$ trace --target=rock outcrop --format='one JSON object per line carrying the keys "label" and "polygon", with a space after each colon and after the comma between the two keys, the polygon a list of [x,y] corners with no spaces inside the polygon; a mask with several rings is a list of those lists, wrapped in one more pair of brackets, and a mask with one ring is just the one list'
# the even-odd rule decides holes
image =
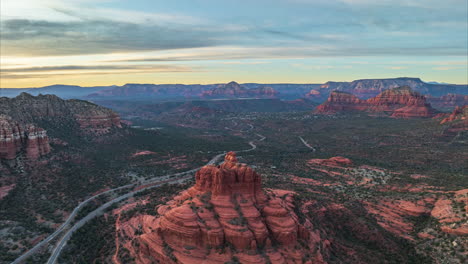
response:
{"label": "rock outcrop", "polygon": [[51,120],[67,122],[70,121],[78,123],[80,128],[85,132],[99,134],[107,133],[113,127],[121,127],[120,118],[116,113],[111,110],[83,100],[64,100],[54,95],[43,95],[33,96],[27,93],[23,93],[14,98],[0,97],[0,114],[8,115],[14,120],[22,124],[34,124],[43,120]]}
{"label": "rock outcrop", "polygon": [[330,95],[326,102],[318,106],[317,107],[314,112],[322,114],[330,114],[340,112],[360,111],[364,111],[367,107],[365,100],[362,100],[355,96],[346,92],[334,91]]}
{"label": "rock outcrop", "polygon": [[442,124],[452,122],[459,120],[467,120],[468,118],[468,105],[466,105],[462,107],[456,107],[452,113],[447,117],[443,119],[440,123]]}
{"label": "rock outcrop", "polygon": [[467,85],[436,84],[427,83],[418,78],[399,77],[401,78],[381,79],[363,79],[350,82],[328,82],[322,85],[318,88],[314,88],[308,93],[308,97],[320,97],[324,100],[331,92],[336,90],[353,94],[362,99],[365,99],[373,97],[386,90],[403,86],[407,86],[420,93],[425,95],[429,95],[437,97],[446,95],[451,93],[454,94],[467,94]]}
{"label": "rock outcrop", "polygon": [[[16,158],[19,154],[23,154],[29,159],[34,160],[50,152],[49,138],[45,129],[49,130],[54,129],[58,126],[66,126],[71,127],[79,133],[83,133],[93,135],[102,135],[107,133],[113,128],[121,128],[120,117],[109,109],[81,100],[65,100],[53,95],[43,95],[33,96],[27,93],[23,93],[14,98],[0,97],[0,159],[5,159],[10,160]],[[62,139],[54,138],[50,142],[58,142]]]}
{"label": "rock outcrop", "polygon": [[319,248],[323,246],[319,234],[313,233],[312,224],[306,219],[299,219],[295,212],[294,193],[280,190],[263,190],[261,184],[261,176],[245,164],[238,163],[235,153],[231,152],[226,155],[224,163],[220,166],[208,165],[197,171],[195,185],[177,196],[171,201],[157,209],[159,217],[147,216],[138,216],[121,225],[121,237],[128,238],[124,244],[137,263],[223,263],[236,260],[241,263],[324,263]]}
{"label": "rock outcrop", "polygon": [[30,159],[36,159],[43,155],[47,154],[51,151],[48,138],[47,133],[44,129],[30,125],[26,127],[27,144],[26,142],[26,156]]}
{"label": "rock outcrop", "polygon": [[453,109],[456,107],[461,107],[465,105],[468,105],[468,95],[454,94],[448,94],[443,96],[437,97],[427,96],[427,101],[434,107],[438,109]]}
{"label": "rock outcrop", "polygon": [[452,132],[456,132],[468,130],[468,105],[466,105],[462,107],[456,107],[453,112],[441,120],[440,124],[446,124],[450,126],[448,130]]}
{"label": "rock outcrop", "polygon": [[425,96],[413,91],[410,87],[405,86],[387,90],[372,98],[365,100],[360,99],[352,94],[336,91],[332,92],[326,102],[316,108],[315,113],[326,114],[342,112],[351,112],[362,111],[375,114],[382,114],[397,118],[428,117],[434,116],[436,112],[426,101]]}
{"label": "rock outcrop", "polygon": [[9,117],[5,115],[0,115],[0,159],[5,159],[10,160],[16,158],[17,154],[24,150],[28,159],[36,159],[50,152],[50,146],[46,131],[44,129],[31,125],[21,125],[17,122],[14,121]]}
{"label": "rock outcrop", "polygon": [[278,96],[279,92],[274,89],[274,88],[267,86],[262,86],[262,87],[254,89],[250,89],[249,92],[249,93],[257,96],[262,97],[274,98]]}
{"label": "rock outcrop", "polygon": [[277,96],[278,92],[274,89],[272,87],[264,86],[257,88],[253,89],[249,89],[233,81],[229,83],[225,84],[218,85],[218,86],[202,93],[201,96],[207,98],[243,98],[247,97],[262,98],[273,98]]}

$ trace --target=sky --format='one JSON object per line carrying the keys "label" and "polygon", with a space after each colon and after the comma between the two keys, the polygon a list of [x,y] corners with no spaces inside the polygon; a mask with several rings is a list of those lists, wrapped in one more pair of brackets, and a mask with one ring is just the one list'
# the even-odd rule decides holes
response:
{"label": "sky", "polygon": [[348,81],[371,78],[418,77],[424,80],[461,84],[468,84],[468,0],[223,0],[1,0],[0,5],[0,88],[38,87],[55,84],[63,84],[89,86],[120,85],[127,83],[222,83],[231,81],[269,83],[323,83],[327,81]]}

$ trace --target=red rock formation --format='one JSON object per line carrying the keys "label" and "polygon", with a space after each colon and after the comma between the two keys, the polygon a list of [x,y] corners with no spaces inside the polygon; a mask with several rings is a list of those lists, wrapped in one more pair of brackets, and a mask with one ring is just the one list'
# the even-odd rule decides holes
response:
{"label": "red rock formation", "polygon": [[264,86],[256,89],[251,89],[250,88],[249,93],[259,97],[262,97],[273,98],[277,96],[280,93],[273,88],[268,86]]}
{"label": "red rock formation", "polygon": [[439,97],[437,97],[427,96],[427,101],[434,107],[438,109],[452,109],[456,107],[460,107],[464,105],[468,105],[468,95],[454,94],[449,94]]}
{"label": "red rock formation", "polygon": [[278,92],[271,87],[264,86],[254,89],[249,89],[235,82],[231,82],[227,84],[222,84],[210,90],[204,92],[200,95],[204,97],[225,98],[251,97],[262,98],[272,98],[277,96]]}
{"label": "red rock formation", "polygon": [[360,99],[353,95],[346,93],[334,91],[330,95],[330,96],[326,102],[316,108],[315,113],[326,114],[341,112],[364,111],[364,112],[382,114],[397,118],[426,117],[434,117],[435,111],[426,101],[425,97],[418,93],[413,91],[408,87],[401,87],[387,90],[372,98],[365,100]]}
{"label": "red rock formation", "polygon": [[[165,205],[159,207],[157,211],[160,217],[138,216],[121,225],[121,237],[130,237],[124,244],[138,263],[224,263],[236,258],[242,263],[323,263],[320,251],[315,250],[321,243],[320,234],[312,232],[312,224],[307,220],[300,221],[294,210],[294,193],[288,191],[272,190],[266,191],[261,188],[261,177],[251,168],[238,162],[235,153],[231,152],[226,155],[224,163],[220,166],[208,165],[196,172],[196,182],[194,186],[183,192]],[[135,235],[135,229],[140,230],[141,235]]]}
{"label": "red rock formation", "polygon": [[18,123],[13,121],[10,117],[4,115],[0,115],[0,159],[14,159],[24,148],[26,152],[26,156],[30,159],[35,159],[50,152],[50,147],[46,131],[41,128],[36,127],[32,125],[23,126]]}
{"label": "red rock formation", "polygon": [[350,159],[338,156],[337,157],[333,157],[328,159],[312,159],[308,161],[308,163],[320,165],[331,166],[347,166],[352,165],[352,161]]}
{"label": "red rock formation", "polygon": [[323,94],[328,94],[332,91],[337,90],[351,93],[363,99],[371,98],[386,90],[398,87],[407,86],[416,91],[425,95],[442,96],[450,93],[454,94],[461,93],[466,93],[466,85],[436,84],[425,83],[421,79],[417,78],[399,77],[401,78],[381,79],[367,79],[355,80],[351,82],[328,82],[320,86],[319,91]]}
{"label": "red rock formation", "polygon": [[318,106],[317,107],[314,112],[322,114],[328,114],[340,112],[361,111],[365,110],[368,107],[364,100],[362,100],[355,96],[351,94],[337,91],[333,91],[330,95],[326,102]]}
{"label": "red rock formation", "polygon": [[4,115],[0,115],[0,158],[7,159],[15,159],[16,155],[21,149],[23,145],[25,137],[24,130],[20,127],[18,123],[14,122],[8,117]]}
{"label": "red rock formation", "polygon": [[104,134],[108,132],[113,127],[121,128],[120,117],[116,114],[112,112],[91,111],[84,114],[76,114],[75,117],[81,128],[89,132],[93,132],[97,134]]}
{"label": "red rock formation", "polygon": [[0,97],[0,114],[8,115],[14,120],[21,121],[22,124],[34,124],[43,119],[51,119],[63,121],[70,121],[77,122],[83,130],[85,132],[99,134],[107,133],[113,127],[121,128],[120,118],[117,114],[109,109],[102,107],[86,101],[78,100],[65,100],[53,95],[43,95],[33,96],[27,93],[23,93],[14,98]]}
{"label": "red rock formation", "polygon": [[447,124],[450,126],[448,130],[452,132],[457,132],[461,131],[468,130],[468,105],[466,105],[462,107],[456,107],[452,113],[446,117],[441,120],[440,124]]}
{"label": "red rock formation", "polygon": [[441,120],[440,124],[442,124],[455,121],[456,120],[462,120],[467,119],[467,115],[465,114],[464,116],[465,109],[468,109],[468,105],[466,105],[462,107],[456,107],[452,113],[447,117]]}
{"label": "red rock formation", "polygon": [[[437,219],[440,223],[441,227],[440,227],[443,232],[455,235],[468,235],[468,223],[466,220],[466,213],[465,213],[468,209],[468,189],[461,190],[453,192],[453,197],[445,196],[439,198],[435,204],[431,212],[431,216]],[[461,211],[456,209],[456,203],[462,204],[464,210]]]}
{"label": "red rock formation", "polygon": [[44,129],[40,128],[31,125],[27,127],[27,131],[26,156],[30,159],[36,159],[50,152],[51,151],[46,131]]}
{"label": "red rock formation", "polygon": [[317,89],[312,89],[306,94],[305,95],[306,98],[316,101],[319,101],[324,99],[324,95],[326,99],[326,94],[322,93]]}

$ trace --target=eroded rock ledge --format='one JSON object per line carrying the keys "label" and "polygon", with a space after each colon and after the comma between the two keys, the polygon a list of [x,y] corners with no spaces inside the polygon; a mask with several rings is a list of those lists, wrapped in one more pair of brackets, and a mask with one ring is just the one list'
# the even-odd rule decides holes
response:
{"label": "eroded rock ledge", "polygon": [[294,193],[289,191],[261,189],[261,176],[248,166],[238,162],[234,152],[229,152],[226,156],[223,164],[219,166],[209,165],[202,168],[196,174],[196,185],[182,192],[171,201],[157,209],[159,217],[144,215],[139,215],[120,225],[120,237],[123,238],[123,243],[137,263],[223,263],[235,260],[241,263],[323,263],[322,251],[329,246],[329,241],[321,239],[320,234],[313,230],[312,223],[305,219],[299,219],[295,212]]}

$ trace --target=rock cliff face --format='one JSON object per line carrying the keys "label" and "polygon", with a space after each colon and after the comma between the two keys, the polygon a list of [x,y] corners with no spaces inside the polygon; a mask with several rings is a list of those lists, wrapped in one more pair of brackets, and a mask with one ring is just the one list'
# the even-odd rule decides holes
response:
{"label": "rock cliff face", "polygon": [[326,102],[316,107],[315,113],[328,114],[339,112],[360,111],[364,111],[367,107],[365,100],[362,100],[355,96],[351,94],[343,92],[335,91],[330,94],[330,95]]}
{"label": "rock cliff face", "polygon": [[46,131],[33,125],[21,125],[17,122],[13,121],[10,117],[4,115],[0,115],[0,159],[12,159],[16,158],[17,154],[24,150],[26,153],[26,157],[30,159],[35,159],[50,152],[50,147]]}
{"label": "rock cliff face", "polygon": [[262,86],[262,87],[255,89],[251,89],[250,88],[249,93],[255,95],[262,97],[274,98],[275,97],[280,93],[273,88],[268,86]]}
{"label": "rock cliff face", "polygon": [[[317,88],[311,90],[308,95],[310,97],[322,97],[323,100],[333,91],[341,91],[353,94],[362,99],[365,99],[373,97],[386,90],[398,87],[405,86],[411,87],[413,90],[425,95],[438,96],[442,96],[451,93],[466,94],[467,85],[457,85],[435,84],[426,83],[417,78],[400,77],[402,78],[382,79],[363,79],[350,82],[328,82]],[[317,91],[320,95],[316,95]]]}
{"label": "rock cliff face", "polygon": [[26,156],[30,159],[36,159],[50,152],[50,148],[49,141],[46,131],[42,128],[36,127],[33,125],[29,125],[26,129],[27,140],[26,147]]}
{"label": "rock cliff face", "polygon": [[399,118],[424,117],[430,117],[434,116],[436,111],[427,103],[425,97],[418,93],[413,91],[410,87],[404,86],[387,90],[372,98],[365,100],[360,99],[353,95],[346,93],[335,91],[331,93],[327,101],[316,108],[315,113],[321,113],[325,114],[341,112],[363,111],[371,113],[388,115],[392,117]]}
{"label": "rock cliff face", "polygon": [[434,107],[438,109],[452,109],[458,106],[459,107],[466,105],[468,105],[468,95],[454,94],[450,94],[439,97],[427,97],[427,101]]}
{"label": "rock cliff face", "polygon": [[109,109],[96,105],[86,101],[78,100],[65,100],[53,95],[43,95],[33,96],[27,93],[23,93],[14,98],[0,97],[0,114],[8,115],[14,120],[22,124],[33,124],[43,120],[67,120],[79,123],[84,132],[103,134],[107,132],[113,127],[121,127],[120,121],[120,117],[115,113]]}
{"label": "rock cliff face", "polygon": [[319,247],[323,247],[320,235],[312,231],[312,224],[307,220],[300,220],[295,212],[294,193],[280,190],[263,190],[261,186],[261,177],[251,168],[238,162],[235,153],[231,152],[226,155],[224,163],[220,166],[208,165],[196,172],[196,184],[176,197],[165,205],[158,208],[159,217],[147,216],[137,216],[122,224],[120,236],[128,239],[123,243],[137,263],[223,263],[235,260],[241,263],[324,263]]}
{"label": "rock cliff face", "polygon": [[253,89],[249,89],[235,82],[231,82],[227,84],[221,84],[214,88],[204,92],[200,95],[203,97],[210,98],[232,98],[245,97],[266,98],[273,98],[277,96],[278,92],[271,87],[265,86]]}
{"label": "rock cliff face", "polygon": [[457,132],[461,131],[468,130],[468,105],[466,105],[462,107],[456,107],[452,113],[446,117],[441,120],[440,124],[445,124],[447,123],[450,127],[448,130],[452,132]]}
{"label": "rock cliff face", "polygon": [[105,99],[106,98],[127,98],[125,99],[134,98],[159,98],[157,99],[166,98],[189,97],[198,97],[199,94],[214,87],[214,85],[189,85],[175,84],[167,85],[163,84],[159,85],[153,84],[126,84],[122,86],[110,87],[108,89],[104,89],[91,94],[87,95],[87,98]]}
{"label": "rock cliff face", "polygon": [[85,101],[77,100],[63,100],[56,96],[52,95],[43,95],[33,96],[27,93],[23,93],[14,98],[0,97],[0,159],[13,159],[19,154],[23,154],[30,159],[36,159],[50,152],[49,138],[45,129],[55,129],[56,125],[71,124],[76,124],[78,129],[87,134],[96,135],[100,135],[108,133],[114,127],[121,127],[119,116],[111,110]]}

